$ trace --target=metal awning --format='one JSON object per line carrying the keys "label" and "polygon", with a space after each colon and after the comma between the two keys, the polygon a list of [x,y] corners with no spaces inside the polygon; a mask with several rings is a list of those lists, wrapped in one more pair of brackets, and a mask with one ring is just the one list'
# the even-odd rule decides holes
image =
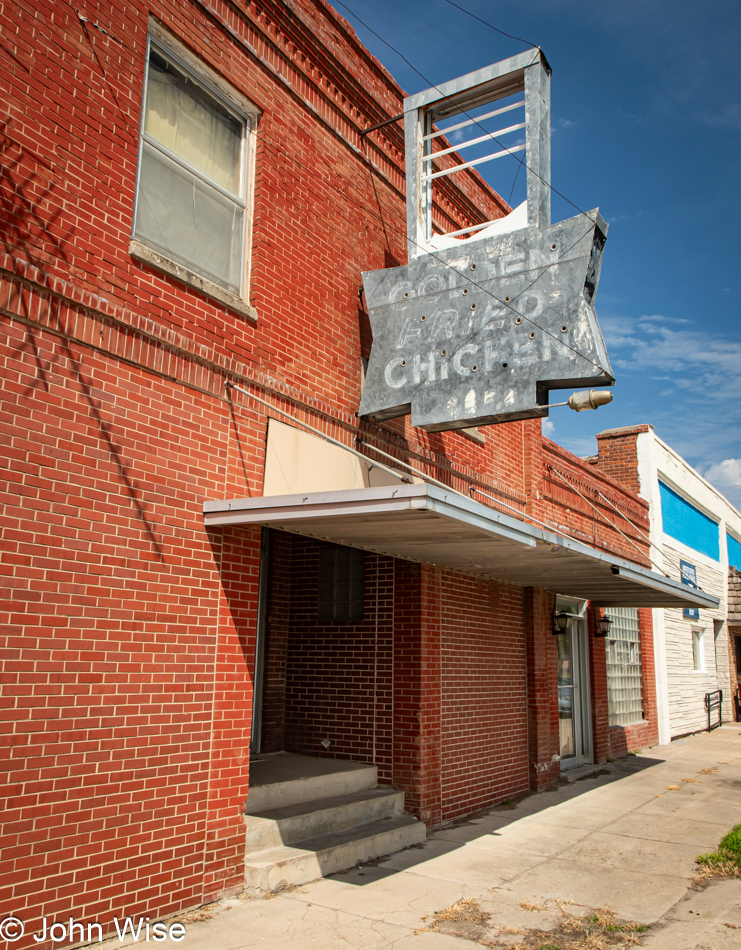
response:
{"label": "metal awning", "polygon": [[424,483],[377,488],[209,501],[203,505],[206,526],[260,525],[404,559],[426,563],[522,587],[540,587],[559,594],[590,600],[601,606],[717,608],[719,599],[635,564],[562,535],[524,523],[455,492]]}

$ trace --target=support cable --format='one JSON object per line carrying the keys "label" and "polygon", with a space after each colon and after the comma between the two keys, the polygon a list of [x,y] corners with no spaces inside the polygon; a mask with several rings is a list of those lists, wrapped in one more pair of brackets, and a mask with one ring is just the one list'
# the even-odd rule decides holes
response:
{"label": "support cable", "polygon": [[[547,468],[565,483],[590,506],[594,509],[603,521],[616,531],[644,557],[647,556],[645,552],[615,524],[607,519],[603,512],[586,497],[572,482],[551,466]],[[649,554],[649,560],[656,568],[661,573],[665,576],[670,577],[658,565]]]}
{"label": "support cable", "polygon": [[[225,387],[236,391],[280,414],[315,434],[324,440],[349,452],[365,462],[369,462],[392,476],[408,483],[410,482],[402,473],[380,462],[373,462],[363,453],[330,436],[294,415],[277,407],[246,389],[228,380]],[[368,449],[404,467],[427,483],[431,483],[468,501],[470,497],[458,490],[442,482],[430,475],[372,445],[361,438],[357,440]],[[571,537],[556,526],[540,521],[527,513],[507,504],[479,489],[473,488],[471,490],[483,495],[502,507],[512,511],[519,515],[519,520],[529,520],[559,535]]]}
{"label": "support cable", "polygon": [[651,540],[649,536],[646,534],[611,502],[609,498],[608,498],[597,489],[597,494],[625,520],[646,540],[646,542],[662,555],[662,561],[663,559],[663,550]]}

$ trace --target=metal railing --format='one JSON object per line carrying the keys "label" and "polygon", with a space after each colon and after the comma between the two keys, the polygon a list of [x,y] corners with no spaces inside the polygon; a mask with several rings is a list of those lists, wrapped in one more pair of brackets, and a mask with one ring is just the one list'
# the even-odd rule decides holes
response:
{"label": "metal railing", "polygon": [[[722,724],[722,712],[723,690],[717,690],[705,694],[705,703],[708,715],[708,731],[718,727]],[[718,715],[717,722],[713,723],[712,720],[714,710]]]}

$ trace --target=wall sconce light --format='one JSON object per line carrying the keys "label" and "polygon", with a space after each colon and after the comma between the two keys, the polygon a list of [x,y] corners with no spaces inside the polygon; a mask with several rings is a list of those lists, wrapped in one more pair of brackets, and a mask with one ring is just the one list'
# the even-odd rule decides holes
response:
{"label": "wall sconce light", "polygon": [[598,628],[595,632],[595,637],[607,637],[608,634],[613,621],[608,615],[597,616],[597,622]]}
{"label": "wall sconce light", "polygon": [[572,615],[564,611],[558,611],[554,613],[552,635],[559,635],[566,632],[573,619]]}

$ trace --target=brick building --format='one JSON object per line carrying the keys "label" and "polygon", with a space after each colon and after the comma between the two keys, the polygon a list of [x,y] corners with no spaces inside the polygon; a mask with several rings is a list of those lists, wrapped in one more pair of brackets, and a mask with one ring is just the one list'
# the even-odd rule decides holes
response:
{"label": "brick building", "polygon": [[[646,504],[635,491],[543,438],[536,418],[474,431],[425,433],[401,419],[375,424],[356,416],[371,336],[360,274],[406,260],[403,130],[397,122],[360,134],[400,113],[404,93],[324,0],[209,0],[74,4],[24,1],[3,9],[3,247],[0,256],[0,310],[3,327],[4,551],[3,736],[5,784],[2,907],[26,922],[28,947],[41,917],[110,922],[115,915],[160,917],[242,887],[251,772],[278,752],[301,754],[329,766],[367,764],[406,794],[406,811],[432,826],[558,780],[560,769],[657,739],[650,606],[694,596],[649,571]],[[443,189],[433,211],[438,231],[458,230],[510,212],[472,167]],[[603,605],[622,611],[620,640],[633,659],[616,658],[614,679],[595,625]],[[555,610],[570,614],[567,634],[551,636]]]}

